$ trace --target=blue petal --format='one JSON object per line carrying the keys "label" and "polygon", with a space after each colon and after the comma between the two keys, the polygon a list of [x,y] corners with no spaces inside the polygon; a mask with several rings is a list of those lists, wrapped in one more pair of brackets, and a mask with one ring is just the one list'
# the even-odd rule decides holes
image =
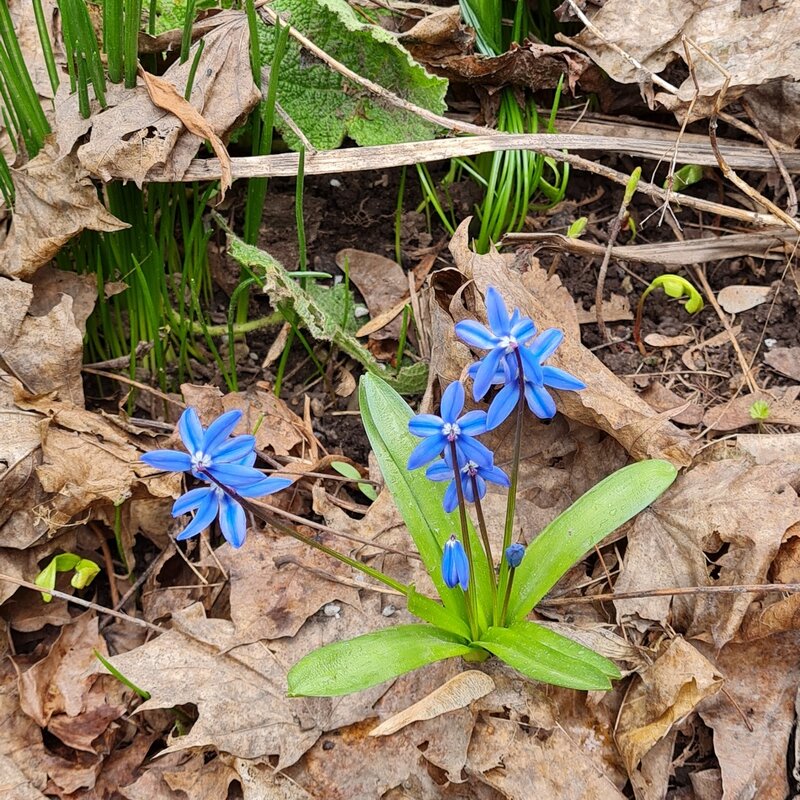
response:
{"label": "blue petal", "polygon": [[444,583],[450,588],[454,588],[458,582],[458,576],[456,568],[454,554],[453,541],[452,539],[445,544],[443,552],[441,568]]}
{"label": "blue petal", "polygon": [[439,460],[430,465],[427,469],[425,474],[428,479],[435,481],[439,481],[452,480],[454,473],[452,467],[447,464],[444,460]]}
{"label": "blue petal", "polygon": [[505,304],[500,294],[495,288],[490,286],[487,291],[485,300],[486,304],[486,310],[490,328],[496,335],[503,336],[508,335],[510,328],[509,318]]}
{"label": "blue petal", "polygon": [[530,318],[524,317],[514,325],[512,325],[511,331],[511,335],[516,339],[519,344],[524,344],[536,334],[536,326]]}
{"label": "blue petal", "polygon": [[541,333],[530,346],[531,352],[535,354],[536,358],[540,363],[544,361],[552,355],[563,341],[564,335],[562,331],[554,328],[550,328]]}
{"label": "blue petal", "polygon": [[[475,503],[475,496],[472,479],[468,474],[461,473],[462,483],[462,489],[465,499],[468,503]],[[477,482],[477,475],[476,480]]]}
{"label": "blue petal", "polygon": [[445,492],[443,500],[443,507],[445,512],[449,513],[455,510],[458,506],[458,498],[455,480],[452,479]]}
{"label": "blue petal", "polygon": [[178,427],[181,438],[188,451],[193,454],[201,449],[203,437],[203,429],[196,411],[193,407],[188,407],[181,416],[178,423]]}
{"label": "blue petal", "polygon": [[540,385],[542,384],[543,378],[542,367],[538,358],[531,348],[526,347],[522,347],[517,350],[522,358],[525,381]]}
{"label": "blue petal", "polygon": [[497,369],[503,354],[502,350],[494,347],[482,360],[474,378],[473,393],[473,397],[477,401],[484,397],[493,381]]}
{"label": "blue petal", "polygon": [[463,384],[459,381],[454,381],[448,385],[443,394],[440,405],[440,411],[442,419],[446,422],[452,423],[456,422],[464,407],[465,395]]}
{"label": "blue petal", "polygon": [[458,582],[463,590],[466,591],[469,585],[469,563],[463,547],[459,541],[458,546],[456,550],[454,559],[456,571],[458,578]]}
{"label": "blue petal", "polygon": [[475,436],[486,432],[486,412],[481,410],[473,410],[464,415],[458,420],[458,424],[461,431],[461,435],[466,435]]}
{"label": "blue petal", "polygon": [[255,447],[255,437],[251,435],[239,435],[224,442],[215,449],[213,456],[213,463],[229,463],[234,462],[240,464]]}
{"label": "blue petal", "polygon": [[264,497],[276,493],[290,486],[295,482],[291,479],[276,477],[262,478],[262,480],[245,486],[238,487],[237,491],[240,496],[249,498]]}
{"label": "blue petal", "polygon": [[245,540],[246,532],[246,518],[244,510],[240,504],[225,494],[220,501],[220,514],[219,519],[220,525],[223,535],[232,547],[237,548],[241,547]]}
{"label": "blue petal", "polygon": [[258,457],[254,449],[245,456],[238,463],[243,466],[253,467],[257,458]]}
{"label": "blue petal", "polygon": [[491,349],[495,347],[498,342],[499,338],[485,327],[484,325],[474,320],[464,320],[455,324],[455,333],[462,341],[469,345],[478,349]]}
{"label": "blue petal", "polygon": [[500,390],[490,405],[488,410],[486,424],[488,430],[492,430],[504,422],[513,411],[519,399],[519,384],[515,381],[510,383]]}
{"label": "blue petal", "polygon": [[493,455],[491,451],[479,441],[469,436],[462,436],[457,439],[460,459],[463,458],[462,464],[468,461],[472,461],[479,466],[488,467],[493,464]]}
{"label": "blue petal", "polygon": [[416,469],[426,464],[438,456],[448,444],[448,440],[441,433],[436,436],[428,437],[418,444],[410,456],[407,467],[410,470]]}
{"label": "blue petal", "polygon": [[498,467],[493,465],[493,467],[481,469],[479,474],[486,480],[501,486],[508,487],[510,486],[510,480],[507,474],[503,470]]}
{"label": "blue petal", "polygon": [[172,517],[180,516],[191,511],[195,511],[206,499],[209,493],[216,491],[211,487],[201,487],[189,491],[177,498],[172,508]]}
{"label": "blue petal", "polygon": [[214,421],[207,429],[204,435],[201,449],[203,453],[214,455],[214,451],[232,432],[238,423],[242,416],[242,410],[235,409],[223,414]]}
{"label": "blue petal", "polygon": [[184,540],[192,537],[198,534],[210,526],[214,520],[219,509],[219,503],[216,492],[212,490],[208,494],[203,502],[198,508],[194,518],[190,524],[176,536],[177,540]]}
{"label": "blue petal", "polygon": [[555,416],[557,410],[554,401],[544,387],[526,383],[525,396],[530,409],[539,419],[549,419]]}
{"label": "blue petal", "polygon": [[420,414],[413,417],[408,424],[409,431],[416,436],[422,437],[426,437],[440,434],[444,421],[441,417],[431,414]]}
{"label": "blue petal", "polygon": [[238,464],[219,464],[213,463],[208,469],[208,472],[219,482],[234,489],[238,489],[258,483],[264,479],[264,474],[254,468]]}
{"label": "blue petal", "polygon": [[571,390],[576,391],[586,388],[586,384],[570,374],[558,368],[551,366],[543,366],[543,381],[544,385],[561,390]]}
{"label": "blue petal", "polygon": [[156,450],[146,453],[141,456],[141,461],[150,466],[157,469],[176,472],[187,471],[191,469],[191,459],[188,454],[180,451],[170,450]]}

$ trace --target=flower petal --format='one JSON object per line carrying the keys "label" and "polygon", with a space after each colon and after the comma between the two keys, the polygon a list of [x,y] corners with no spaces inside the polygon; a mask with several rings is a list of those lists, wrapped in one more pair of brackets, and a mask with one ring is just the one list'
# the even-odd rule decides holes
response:
{"label": "flower petal", "polygon": [[555,416],[557,409],[553,399],[543,386],[538,386],[530,383],[526,383],[525,396],[530,409],[539,419],[549,419]]}
{"label": "flower petal", "polygon": [[213,522],[219,509],[219,503],[216,492],[211,490],[198,508],[193,521],[177,535],[176,540],[184,540],[192,537],[198,534],[210,526]]}
{"label": "flower petal", "polygon": [[473,410],[464,415],[458,420],[458,424],[461,431],[461,435],[466,435],[475,436],[486,432],[486,412],[481,410]]}
{"label": "flower petal", "polygon": [[443,507],[446,513],[452,513],[458,506],[458,498],[455,480],[452,479],[445,492],[443,500]]}
{"label": "flower petal", "polygon": [[191,459],[188,454],[180,451],[170,450],[163,449],[151,451],[142,455],[141,460],[146,464],[156,469],[176,472],[187,471],[191,469]]}
{"label": "flower petal", "polygon": [[509,334],[510,330],[510,325],[509,318],[506,307],[501,295],[493,286],[488,287],[485,299],[487,316],[491,330],[498,336],[504,336]]}
{"label": "flower petal", "polygon": [[440,405],[440,411],[442,419],[446,422],[452,423],[456,422],[464,407],[465,395],[465,391],[463,385],[460,381],[454,381],[448,385],[443,394]]}
{"label": "flower petal", "polygon": [[454,475],[453,469],[442,459],[431,464],[427,469],[425,474],[429,480],[440,481],[452,480]]}
{"label": "flower petal", "polygon": [[213,463],[208,469],[208,472],[217,480],[224,485],[237,490],[244,487],[250,486],[263,480],[265,476],[261,472],[253,468],[239,464],[228,464],[224,463],[220,464]]}
{"label": "flower petal", "polygon": [[205,501],[209,493],[213,493],[215,488],[209,487],[200,487],[189,491],[177,498],[172,508],[172,516],[177,517],[189,512],[194,511]]}
{"label": "flower petal", "polygon": [[513,411],[519,399],[519,384],[515,381],[506,386],[498,392],[489,407],[487,415],[486,424],[487,430],[492,430],[504,422]]}
{"label": "flower petal", "polygon": [[473,392],[473,397],[477,401],[484,397],[493,381],[497,369],[504,352],[498,348],[494,348],[481,360],[480,365],[474,377]]}
{"label": "flower petal", "polygon": [[240,504],[225,494],[220,501],[220,513],[219,517],[220,527],[225,538],[233,548],[237,548],[241,547],[245,540],[246,532],[246,518],[244,510]]}
{"label": "flower petal", "polygon": [[215,449],[213,456],[213,463],[241,463],[255,447],[255,437],[251,435],[239,435],[225,441]]}
{"label": "flower petal", "polygon": [[408,424],[409,431],[415,436],[426,437],[440,434],[444,421],[441,417],[431,414],[419,414],[411,418]]}
{"label": "flower petal", "polygon": [[576,391],[586,388],[586,384],[567,372],[558,368],[551,366],[543,366],[543,381],[544,385],[555,389]]}
{"label": "flower petal", "polygon": [[261,481],[237,488],[237,492],[243,497],[255,498],[258,497],[264,497],[278,492],[292,485],[294,480],[280,477],[272,477],[264,478],[263,475]]}
{"label": "flower petal", "polygon": [[407,467],[410,470],[416,469],[426,464],[438,456],[447,445],[447,440],[443,435],[440,434],[426,438],[421,441],[410,455]]}
{"label": "flower petal", "polygon": [[512,325],[511,332],[519,344],[524,344],[536,334],[536,326],[530,318],[522,317],[516,324]]}
{"label": "flower petal", "polygon": [[489,468],[485,468],[480,471],[480,475],[487,481],[506,487],[510,487],[510,480],[507,474],[503,470],[494,465]]}
{"label": "flower petal", "polygon": [[536,354],[528,347],[521,347],[518,351],[522,359],[525,381],[530,382],[537,385],[541,385],[543,380],[542,367]]}
{"label": "flower petal", "polygon": [[202,445],[202,452],[209,454],[213,457],[215,449],[230,435],[238,423],[242,416],[242,410],[235,409],[220,415],[207,429],[204,435]]}
{"label": "flower petal", "polygon": [[482,324],[474,320],[464,320],[457,323],[454,328],[456,335],[464,342],[468,345],[480,349],[490,350],[497,345],[499,338]]}
{"label": "flower petal", "polygon": [[459,458],[462,464],[470,460],[475,462],[479,466],[488,467],[492,465],[494,457],[491,451],[484,445],[476,439],[468,436],[460,436],[457,441],[459,452]]}
{"label": "flower petal", "polygon": [[536,359],[541,363],[551,356],[563,341],[564,335],[562,330],[551,328],[544,331],[537,337],[530,346],[531,352],[535,354]]}
{"label": "flower petal", "polygon": [[178,423],[178,427],[181,438],[185,446],[190,453],[195,453],[201,449],[203,438],[203,429],[196,411],[193,407],[188,407],[182,414]]}

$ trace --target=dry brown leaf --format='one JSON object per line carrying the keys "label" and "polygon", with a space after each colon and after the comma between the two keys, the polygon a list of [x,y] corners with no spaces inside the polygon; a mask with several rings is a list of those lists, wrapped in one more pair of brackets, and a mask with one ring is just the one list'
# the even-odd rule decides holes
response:
{"label": "dry brown leaf", "polygon": [[800,464],[800,434],[781,433],[777,434],[739,434],[736,438],[737,447],[751,456],[757,464],[769,464],[777,462],[787,462]]}
{"label": "dry brown leaf", "polygon": [[688,369],[695,371],[700,371],[694,360],[694,356],[704,349],[711,347],[716,347],[731,344],[731,336],[736,337],[742,332],[742,325],[737,325],[732,327],[730,333],[726,330],[719,333],[704,341],[692,346],[682,353],[681,359]]}
{"label": "dry brown leaf", "polygon": [[[110,86],[107,109],[97,111],[85,122],[80,119],[75,96],[59,96],[57,107],[57,126],[61,151],[69,152],[79,138],[89,133],[88,141],[77,148],[78,159],[89,172],[105,181],[115,178],[135,181],[138,186],[151,179],[177,181],[181,179],[204,139],[188,130],[177,116],[156,106],[151,100],[144,85],[140,83],[135,90],[116,91]],[[249,38],[246,14],[236,11],[226,11],[214,16],[215,27],[202,38],[205,44],[192,87],[190,103],[215,134],[222,139],[260,100],[260,92],[253,82],[249,58]],[[182,96],[194,58],[196,42],[186,63],[175,62],[162,76]]]}
{"label": "dry brown leaf", "polygon": [[386,720],[369,732],[369,736],[374,737],[393,734],[410,724],[422,720],[429,720],[465,707],[494,690],[495,684],[490,676],[476,670],[467,670],[459,673],[419,701]]}
{"label": "dry brown leaf", "polygon": [[702,700],[715,694],[722,688],[723,677],[712,663],[680,636],[668,643],[652,664],[641,672],[630,688],[621,707],[616,734],[616,739],[628,771],[632,775],[645,755],[664,737],[670,732],[675,724],[691,712]]}
{"label": "dry brown leaf", "polygon": [[[336,254],[336,264],[343,270],[346,264],[350,279],[364,298],[370,314],[373,319],[396,306],[403,298],[408,296],[408,282],[405,272],[395,261],[377,254],[347,247]],[[396,316],[381,329],[370,332],[370,339],[380,340],[387,339],[398,340],[401,328],[401,319]]]}
{"label": "dry brown leaf", "polygon": [[775,347],[764,354],[764,362],[780,373],[796,381],[800,381],[800,347]]}
{"label": "dry brown leaf", "polygon": [[[606,323],[622,321],[629,321],[634,319],[634,315],[631,311],[629,301],[627,297],[616,294],[612,294],[603,304],[602,311],[603,319]],[[581,307],[577,309],[578,320],[581,325],[586,324],[597,324],[596,306],[592,305],[588,311]]]}
{"label": "dry brown leaf", "polygon": [[527,272],[521,274],[514,269],[514,257],[491,252],[486,255],[477,255],[468,247],[468,219],[454,234],[450,248],[457,265],[467,277],[473,279],[482,295],[490,285],[498,290],[510,308],[517,307],[532,318],[540,330],[553,327],[566,331],[565,340],[553,358],[552,363],[579,377],[587,384],[587,389],[577,392],[553,392],[559,409],[569,418],[604,430],[620,442],[634,459],[664,458],[684,466],[690,464],[697,445],[691,438],[654,411],[581,344],[575,312],[567,315],[561,311],[566,293],[557,280],[547,278],[542,269],[535,265]]}
{"label": "dry brown leaf", "polygon": [[[635,519],[629,535],[625,561],[615,587],[616,591],[642,591],[661,588],[763,583],[788,528],[800,521],[800,502],[793,487],[800,479],[800,470],[797,465],[775,463],[768,466],[753,466],[742,460],[727,460],[703,464],[680,476],[670,489],[645,512]],[[708,636],[720,648],[735,635],[753,597],[749,595],[725,594],[673,597],[668,596],[616,601],[619,618],[632,617],[655,621],[691,636]]]}
{"label": "dry brown leaf", "polygon": [[800,634],[793,632],[771,637],[768,642],[758,641],[745,644],[728,644],[715,659],[716,665],[725,676],[727,693],[736,701],[736,705],[722,694],[706,700],[699,709],[702,719],[714,732],[714,752],[721,768],[724,797],[766,800],[783,800],[791,795],[787,779],[787,758],[792,757],[790,741],[795,723],[795,701],[800,673]]}
{"label": "dry brown leaf", "polygon": [[41,266],[50,261],[65,243],[84,230],[111,232],[130,227],[107,211],[99,201],[96,188],[87,177],[86,171],[72,155],[59,158],[55,145],[48,143],[37,156],[19,170],[12,170],[15,192],[14,214],[8,234],[0,249],[0,274],[15,278],[30,278]]}
{"label": "dry brown leaf", "polygon": [[732,315],[746,311],[766,302],[772,290],[771,286],[733,285],[728,285],[719,291],[717,299],[723,310]]}
{"label": "dry brown leaf", "polygon": [[670,347],[683,346],[688,344],[695,340],[693,336],[688,334],[673,336],[667,336],[657,333],[651,333],[644,337],[644,342],[649,345],[655,347]]}
{"label": "dry brown leaf", "polygon": [[751,641],[787,631],[795,631],[800,630],[800,594],[795,593],[774,602],[763,600],[754,601],[751,605],[743,622],[741,633],[741,638],[745,641]]}
{"label": "dry brown leaf", "polygon": [[[800,52],[796,46],[797,32],[800,27],[800,7],[795,3],[770,3],[767,7],[753,3],[751,13],[744,13],[741,0],[678,0],[660,5],[640,0],[607,0],[591,20],[602,36],[636,59],[651,73],[660,74],[674,59],[685,59],[683,37],[690,39],[729,73],[730,84],[726,99],[730,103],[748,88],[784,77],[800,78]],[[645,91],[653,92],[652,78],[588,30],[584,31],[569,42],[585,52],[615,80],[624,83],[639,83]],[[701,101],[713,98],[723,86],[726,76],[691,47],[690,51],[699,84]],[[696,94],[695,84],[691,76],[686,76],[675,95],[660,90],[655,98],[671,109],[685,108]],[[701,102],[694,107],[694,114],[709,114],[711,102]]]}
{"label": "dry brown leaf", "polygon": [[697,425],[702,422],[704,411],[702,406],[685,400],[665,386],[659,380],[651,382],[639,395],[658,412],[671,412],[670,418],[676,422],[687,425]]}
{"label": "dry brown leaf", "polygon": [[766,403],[768,407],[767,423],[772,424],[800,427],[800,402],[794,399],[778,398],[765,393],[735,396],[731,401],[709,408],[705,413],[703,419],[703,425],[714,431],[729,431],[758,424],[753,418],[749,411],[755,402],[762,401]]}

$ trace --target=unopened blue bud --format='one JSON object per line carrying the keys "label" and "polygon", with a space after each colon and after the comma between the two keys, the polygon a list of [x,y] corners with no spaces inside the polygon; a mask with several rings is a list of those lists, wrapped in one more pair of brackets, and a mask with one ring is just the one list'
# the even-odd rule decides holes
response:
{"label": "unopened blue bud", "polygon": [[442,563],[442,574],[445,584],[450,588],[460,585],[462,589],[466,591],[469,585],[469,564],[463,544],[452,534],[444,548]]}
{"label": "unopened blue bud", "polygon": [[506,560],[509,566],[513,569],[517,568],[522,561],[525,551],[525,547],[521,544],[517,543],[513,543],[506,549],[505,554]]}

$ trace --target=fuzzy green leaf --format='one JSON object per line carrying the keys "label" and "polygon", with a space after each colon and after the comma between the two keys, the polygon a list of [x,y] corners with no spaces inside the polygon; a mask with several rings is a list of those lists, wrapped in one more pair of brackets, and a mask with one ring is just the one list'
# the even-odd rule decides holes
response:
{"label": "fuzzy green leaf", "polygon": [[523,674],[532,679],[564,687],[585,690],[602,690],[611,688],[611,679],[618,679],[621,673],[612,662],[580,644],[555,632],[531,622],[521,622],[510,628],[490,628],[476,644],[492,653]]}
{"label": "fuzzy green leaf", "polygon": [[[304,50],[293,38],[281,63],[277,100],[317,149],[336,149],[347,135],[361,145],[381,145],[434,138],[437,128],[416,115],[380,101],[363,87],[350,81]],[[274,0],[270,7],[325,52],[360,76],[371,80],[408,101],[437,113],[444,113],[447,81],[431,75],[402,48],[391,33],[377,26],[364,23],[344,0]],[[263,63],[271,63],[276,37],[275,28],[259,25],[259,41]],[[289,145],[296,148],[299,141],[281,119],[275,122]]]}
{"label": "fuzzy green leaf", "polygon": [[472,649],[453,633],[426,624],[413,624],[387,628],[345,641],[330,644],[311,652],[292,667],[288,674],[288,695],[293,696],[337,696],[363,690],[428,664],[448,658],[468,654]]}
{"label": "fuzzy green leaf", "polygon": [[677,471],[671,463],[661,460],[649,460],[628,465],[609,476],[588,491],[547,526],[527,549],[521,564],[515,573],[507,619],[512,623],[522,620],[555,584],[566,571],[605,537],[645,508],[663,493],[675,479]]}

